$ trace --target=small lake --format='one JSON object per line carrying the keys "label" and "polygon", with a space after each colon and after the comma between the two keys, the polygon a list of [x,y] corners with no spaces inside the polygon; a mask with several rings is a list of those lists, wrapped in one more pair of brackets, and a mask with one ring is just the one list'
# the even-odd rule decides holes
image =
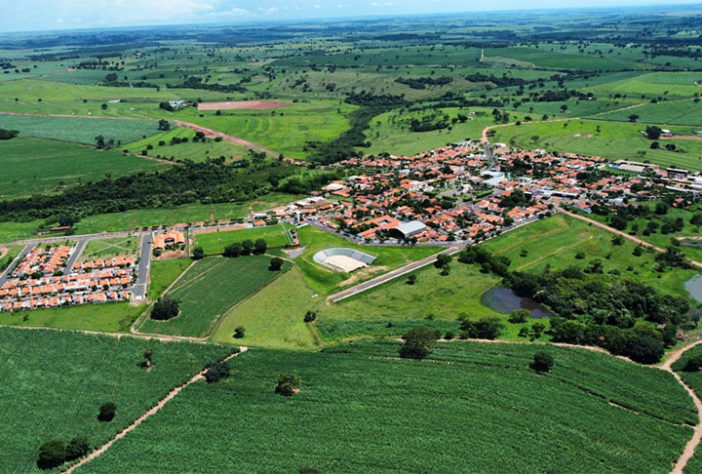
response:
{"label": "small lake", "polygon": [[521,309],[525,309],[530,310],[532,318],[547,318],[552,315],[541,305],[529,298],[523,298],[516,295],[512,289],[503,287],[496,287],[485,292],[481,298],[481,303],[499,313],[504,314],[511,314],[514,310]]}
{"label": "small lake", "polygon": [[689,280],[685,282],[684,286],[691,296],[695,300],[702,303],[702,274],[697,274]]}

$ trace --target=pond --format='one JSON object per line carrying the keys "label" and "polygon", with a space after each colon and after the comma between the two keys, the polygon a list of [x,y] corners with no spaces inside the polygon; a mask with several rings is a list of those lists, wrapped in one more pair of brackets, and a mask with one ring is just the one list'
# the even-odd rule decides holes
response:
{"label": "pond", "polygon": [[685,282],[684,286],[691,296],[695,300],[702,303],[702,274],[697,274],[687,281]]}
{"label": "pond", "polygon": [[514,310],[521,309],[529,309],[533,318],[546,318],[552,315],[541,305],[529,298],[520,297],[514,293],[512,289],[503,287],[496,287],[487,291],[481,298],[481,303],[499,313],[506,314],[511,314]]}

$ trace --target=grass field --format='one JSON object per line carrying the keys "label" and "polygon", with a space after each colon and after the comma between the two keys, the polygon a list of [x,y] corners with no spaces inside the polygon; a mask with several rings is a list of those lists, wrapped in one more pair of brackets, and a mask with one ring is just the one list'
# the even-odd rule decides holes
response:
{"label": "grass field", "polygon": [[639,107],[599,115],[595,118],[602,120],[628,121],[629,115],[634,114],[639,115],[639,120],[648,123],[653,123],[677,125],[688,125],[702,128],[702,103],[696,103],[692,100],[677,100],[657,103],[645,103]]}
{"label": "grass field", "polygon": [[125,237],[102,239],[95,239],[88,242],[79,258],[81,262],[89,260],[111,258],[118,256],[137,256],[139,251],[140,239],[138,236]]}
{"label": "grass field", "polygon": [[[296,260],[296,264],[300,266],[308,286],[322,295],[327,295],[340,288],[355,283],[359,283],[373,274],[383,273],[390,270],[441,251],[441,248],[431,247],[390,247],[382,246],[374,247],[359,245],[321,230],[309,226],[299,229],[300,246],[305,247],[305,252]],[[341,247],[357,249],[376,257],[373,265],[366,270],[356,271],[355,278],[350,282],[351,275],[331,270],[314,262],[313,257],[319,250]]]}
{"label": "grass field", "polygon": [[0,260],[0,274],[10,264],[23,248],[23,246],[10,246],[6,247],[7,252],[5,254]]}
{"label": "grass field", "polygon": [[[230,350],[221,347],[182,343],[164,343],[126,338],[119,340],[113,337],[0,328],[0,379],[0,397],[3,401],[0,413],[0,423],[12,436],[0,437],[4,472],[40,472],[35,463],[40,445],[49,440],[61,439],[66,442],[76,436],[86,436],[93,447],[103,444],[121,429],[146,411],[174,387],[184,382],[208,362],[222,359]],[[97,417],[99,405],[109,400],[116,404],[116,417],[109,423],[98,422]],[[143,350],[153,348],[153,369],[149,372],[139,366]]]}
{"label": "grass field", "polygon": [[[570,120],[565,122],[551,122],[526,124],[497,128],[493,142],[499,142],[525,149],[534,149],[541,148],[552,151],[578,153],[591,156],[601,156],[611,160],[621,159],[648,162],[667,167],[685,168],[692,170],[702,170],[702,162],[699,158],[702,154],[702,141],[662,140],[663,144],[673,143],[685,153],[676,152],[660,149],[654,150],[650,149],[651,140],[646,139],[641,132],[647,125],[588,120]],[[686,127],[671,127],[672,132],[679,135],[693,135],[695,130]]]}
{"label": "grass field", "polygon": [[210,255],[221,254],[228,245],[248,239],[255,242],[258,238],[266,240],[269,248],[273,248],[284,247],[293,243],[288,231],[293,227],[285,223],[272,226],[256,227],[245,229],[230,231],[224,231],[199,234],[196,236],[195,245],[203,247],[206,255]]}
{"label": "grass field", "polygon": [[40,139],[18,137],[12,140],[0,142],[0,166],[4,171],[0,176],[0,188],[3,198],[13,198],[37,194],[56,192],[71,184],[102,179],[109,175],[115,177],[132,173],[160,169],[167,165],[131,156],[126,156],[115,151],[97,151],[87,146]]}
{"label": "grass field", "polygon": [[158,122],[154,120],[133,120],[77,117],[49,117],[0,114],[0,128],[18,130],[21,137],[33,137],[95,145],[97,135],[103,135],[106,140],[113,139],[117,142],[127,143],[158,132]]}
{"label": "grass field", "polygon": [[[209,139],[205,142],[192,142],[195,131],[181,127],[177,127],[166,132],[162,132],[140,140],[123,145],[121,149],[142,154],[145,150],[148,155],[176,160],[190,160],[198,162],[213,158],[218,158],[223,156],[228,160],[240,158],[246,154],[247,148],[224,140],[219,142]],[[171,140],[175,138],[188,138],[188,143],[171,144]],[[148,146],[154,147],[149,151]],[[165,144],[160,145],[161,141]]]}
{"label": "grass field", "polygon": [[0,325],[24,326],[33,327],[45,327],[61,329],[98,331],[103,332],[120,333],[127,332],[130,326],[145,309],[145,306],[135,306],[124,302],[99,305],[85,305],[55,308],[37,309],[29,311],[6,313],[0,313]]}
{"label": "grass field", "polygon": [[[552,374],[539,376],[528,368],[535,346],[462,342],[442,345],[424,362],[397,359],[398,342],[345,345],[314,353],[252,349],[235,360],[235,376],[212,386],[201,381],[189,387],[161,411],[80,472],[109,473],[116,469],[147,473],[198,465],[205,471],[294,472],[308,466],[324,472],[444,472],[630,472],[667,473],[692,433],[683,423],[696,421],[696,412],[688,396],[671,375],[584,350],[547,347],[557,362]],[[301,376],[302,391],[290,399],[272,393],[277,376],[288,371]],[[154,439],[169,439],[146,456],[140,455]],[[265,423],[248,422],[265,418]]]}
{"label": "grass field", "polygon": [[[702,396],[702,372],[686,372],[682,370],[686,363],[690,358],[702,356],[702,346],[697,346],[687,351],[673,366],[673,369],[680,375],[685,382],[689,386],[695,391],[698,396]],[[686,467],[685,472],[693,473],[698,472],[702,472],[702,453],[699,446],[693,457],[688,463]]]}
{"label": "grass field", "polygon": [[199,337],[205,337],[213,330],[214,324],[225,312],[267,283],[280,273],[268,270],[270,258],[265,256],[248,256],[235,258],[214,257],[201,260],[191,267],[173,287],[166,294],[180,302],[181,315],[167,321],[156,321],[147,318],[139,329],[143,332]]}
{"label": "grass field", "polygon": [[[507,315],[500,315],[481,303],[480,299],[486,291],[499,284],[501,279],[495,275],[480,273],[478,266],[453,262],[449,276],[441,276],[438,270],[432,266],[416,271],[417,281],[414,285],[407,284],[407,277],[402,277],[333,305],[319,305],[317,325],[323,338],[329,342],[368,335],[400,335],[410,326],[427,324],[443,331],[458,332],[457,316],[464,315],[473,318],[496,315],[504,320],[503,338],[516,339],[522,324],[507,324]],[[653,253],[646,252],[640,257],[633,256],[634,244],[627,241],[621,246],[611,245],[611,234],[571,218],[557,215],[547,219],[539,220],[482,244],[494,254],[509,257],[512,271],[540,272],[547,264],[556,270],[571,265],[586,266],[595,259],[602,261],[605,273],[615,269],[625,276],[646,283],[665,293],[691,298],[683,284],[696,273],[691,270],[674,269],[661,274],[653,270],[656,265]],[[582,251],[587,257],[581,261],[574,257]]]}
{"label": "grass field", "polygon": [[150,280],[150,287],[148,295],[151,300],[155,300],[194,262],[189,259],[173,259],[171,260],[154,260],[151,265]]}

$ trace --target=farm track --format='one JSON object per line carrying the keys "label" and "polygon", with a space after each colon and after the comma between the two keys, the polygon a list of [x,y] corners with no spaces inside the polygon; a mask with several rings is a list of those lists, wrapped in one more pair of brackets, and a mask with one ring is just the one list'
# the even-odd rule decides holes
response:
{"label": "farm track", "polygon": [[[159,411],[170,401],[188,386],[198,381],[202,380],[211,368],[205,368],[193,376],[186,382],[172,389],[165,397],[149,410],[138,418],[128,426],[115,435],[113,438],[69,468],[64,473],[69,474],[98,457],[108,450],[116,441],[122,438],[135,429],[148,418],[154,415]],[[242,353],[246,352],[249,348],[241,346],[239,351],[232,354],[223,359],[221,362],[227,362]]]}

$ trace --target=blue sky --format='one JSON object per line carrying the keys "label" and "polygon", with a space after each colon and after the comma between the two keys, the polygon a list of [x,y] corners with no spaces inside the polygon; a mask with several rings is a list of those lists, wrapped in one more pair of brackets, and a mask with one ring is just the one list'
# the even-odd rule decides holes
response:
{"label": "blue sky", "polygon": [[470,1],[452,0],[11,0],[5,0],[0,17],[0,32],[150,25],[196,23],[237,23],[247,21],[262,22],[279,19],[293,20],[297,19],[461,12],[534,8],[593,7],[622,5],[699,3],[699,1],[674,0],[670,2],[650,0],[590,0],[586,2],[565,3],[560,0],[533,0],[527,3],[522,0]]}

